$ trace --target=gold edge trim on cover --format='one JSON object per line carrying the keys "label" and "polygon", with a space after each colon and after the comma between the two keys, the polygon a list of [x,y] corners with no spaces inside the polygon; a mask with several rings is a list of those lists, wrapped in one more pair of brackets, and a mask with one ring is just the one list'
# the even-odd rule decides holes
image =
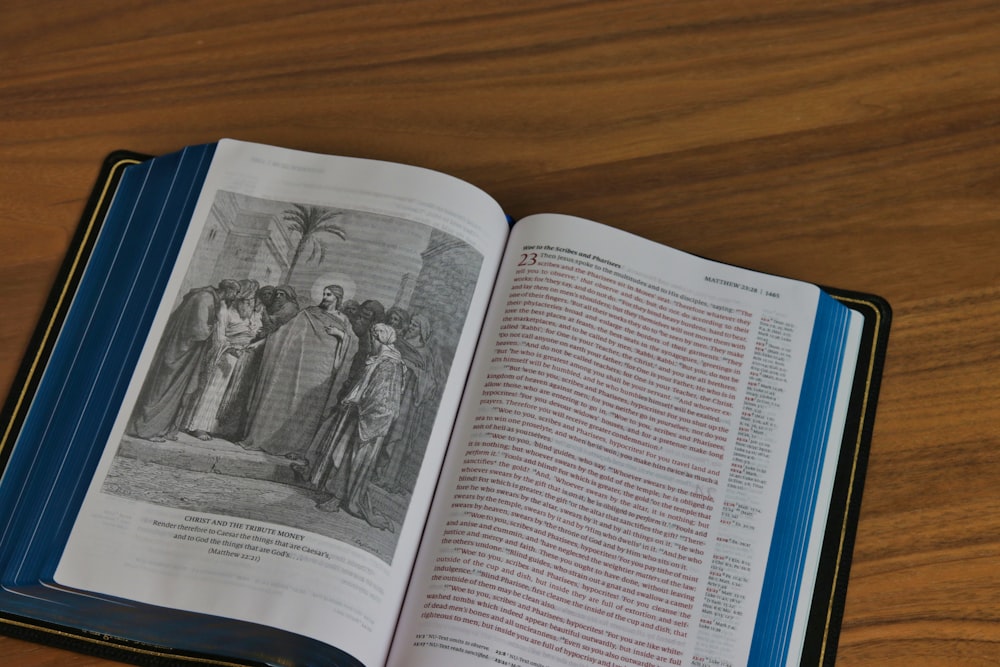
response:
{"label": "gold edge trim on cover", "polygon": [[833,612],[833,608],[848,525],[848,517],[856,474],[858,459],[860,455],[865,421],[869,406],[869,396],[878,348],[879,335],[881,328],[881,311],[875,302],[862,299],[839,296],[834,296],[838,301],[846,303],[862,304],[872,308],[875,314],[874,332],[871,351],[864,386],[864,394],[859,421],[858,433],[855,442],[855,447],[848,487],[844,513],[835,564],[821,648],[818,665],[823,665],[829,640],[829,633]]}
{"label": "gold edge trim on cover", "polygon": [[117,171],[125,166],[138,164],[142,161],[132,158],[123,158],[114,164],[109,170],[99,198],[95,204],[94,209],[71,265],[70,270],[63,285],[57,301],[31,364],[28,372],[20,387],[20,392],[8,422],[5,426],[3,435],[0,439],[0,454],[4,451],[11,433],[13,426],[22,407],[28,391],[28,387],[37,370],[55,322],[62,311],[69,285],[76,274],[80,261],[110,187],[113,178]]}
{"label": "gold edge trim on cover", "polygon": [[205,665],[213,665],[223,667],[246,667],[246,663],[237,663],[208,658],[202,658],[179,655],[166,651],[161,651],[131,647],[115,641],[107,635],[108,639],[89,637],[45,627],[17,621],[0,617],[0,623],[62,637],[93,644],[109,647],[119,650],[124,650],[145,655],[172,659]]}

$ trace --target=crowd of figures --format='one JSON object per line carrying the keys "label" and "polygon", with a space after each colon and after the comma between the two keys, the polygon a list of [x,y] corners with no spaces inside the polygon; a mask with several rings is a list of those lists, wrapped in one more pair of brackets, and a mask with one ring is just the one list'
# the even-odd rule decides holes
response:
{"label": "crowd of figures", "polygon": [[342,286],[327,285],[319,304],[302,307],[292,286],[260,286],[255,280],[229,280],[189,291],[169,318],[127,428],[128,435],[156,442],[177,439],[180,431],[205,441],[222,437],[248,450],[286,457],[302,483],[322,494],[318,507],[326,512],[343,510],[379,528],[392,529],[391,522],[373,507],[369,486],[375,483],[390,493],[404,493],[403,472],[408,457],[423,453],[421,439],[426,437],[445,375],[441,360],[430,341],[430,323],[426,317],[395,307],[387,309],[377,300],[345,301]]}

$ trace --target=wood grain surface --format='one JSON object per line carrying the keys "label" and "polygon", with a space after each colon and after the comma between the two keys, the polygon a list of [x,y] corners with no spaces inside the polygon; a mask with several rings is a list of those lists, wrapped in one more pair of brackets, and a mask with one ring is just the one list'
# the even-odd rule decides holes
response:
{"label": "wood grain surface", "polygon": [[[414,163],[463,177],[492,193],[514,217],[548,210],[594,218],[681,249],[761,270],[883,295],[895,313],[838,655],[839,665],[1000,665],[1000,73],[1000,4],[992,0],[662,2],[267,2],[260,0],[154,3],[123,0],[6,0],[0,12],[0,387],[9,387],[104,155],[119,147],[156,155],[225,136],[315,151]],[[110,665],[103,660],[0,637],[0,664],[33,667]]]}

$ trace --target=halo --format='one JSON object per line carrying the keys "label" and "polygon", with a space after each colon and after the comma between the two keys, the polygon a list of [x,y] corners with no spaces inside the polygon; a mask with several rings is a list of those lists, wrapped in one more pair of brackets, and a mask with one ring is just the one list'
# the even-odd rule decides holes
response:
{"label": "halo", "polygon": [[348,299],[353,298],[356,292],[356,285],[353,279],[345,274],[338,272],[330,272],[322,275],[316,279],[312,285],[310,292],[312,299],[312,303],[319,303],[322,299],[322,293],[324,288],[329,285],[340,285],[344,290],[344,302]]}

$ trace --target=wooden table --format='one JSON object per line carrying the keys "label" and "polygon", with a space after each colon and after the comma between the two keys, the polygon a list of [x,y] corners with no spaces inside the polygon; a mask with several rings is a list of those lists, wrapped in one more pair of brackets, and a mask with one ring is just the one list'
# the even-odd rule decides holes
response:
{"label": "wooden table", "polygon": [[[154,154],[226,136],[317,151],[414,163],[455,174],[491,191],[514,217],[545,210],[591,217],[692,252],[757,269],[884,295],[895,313],[838,656],[841,665],[1000,665],[1000,82],[1000,3],[976,0],[929,2],[639,2],[373,3],[285,2],[140,3],[121,0],[16,0],[5,2],[0,23],[0,361],[0,385],[11,381],[104,154],[119,147]],[[0,637],[0,664],[81,667],[112,663]]]}

